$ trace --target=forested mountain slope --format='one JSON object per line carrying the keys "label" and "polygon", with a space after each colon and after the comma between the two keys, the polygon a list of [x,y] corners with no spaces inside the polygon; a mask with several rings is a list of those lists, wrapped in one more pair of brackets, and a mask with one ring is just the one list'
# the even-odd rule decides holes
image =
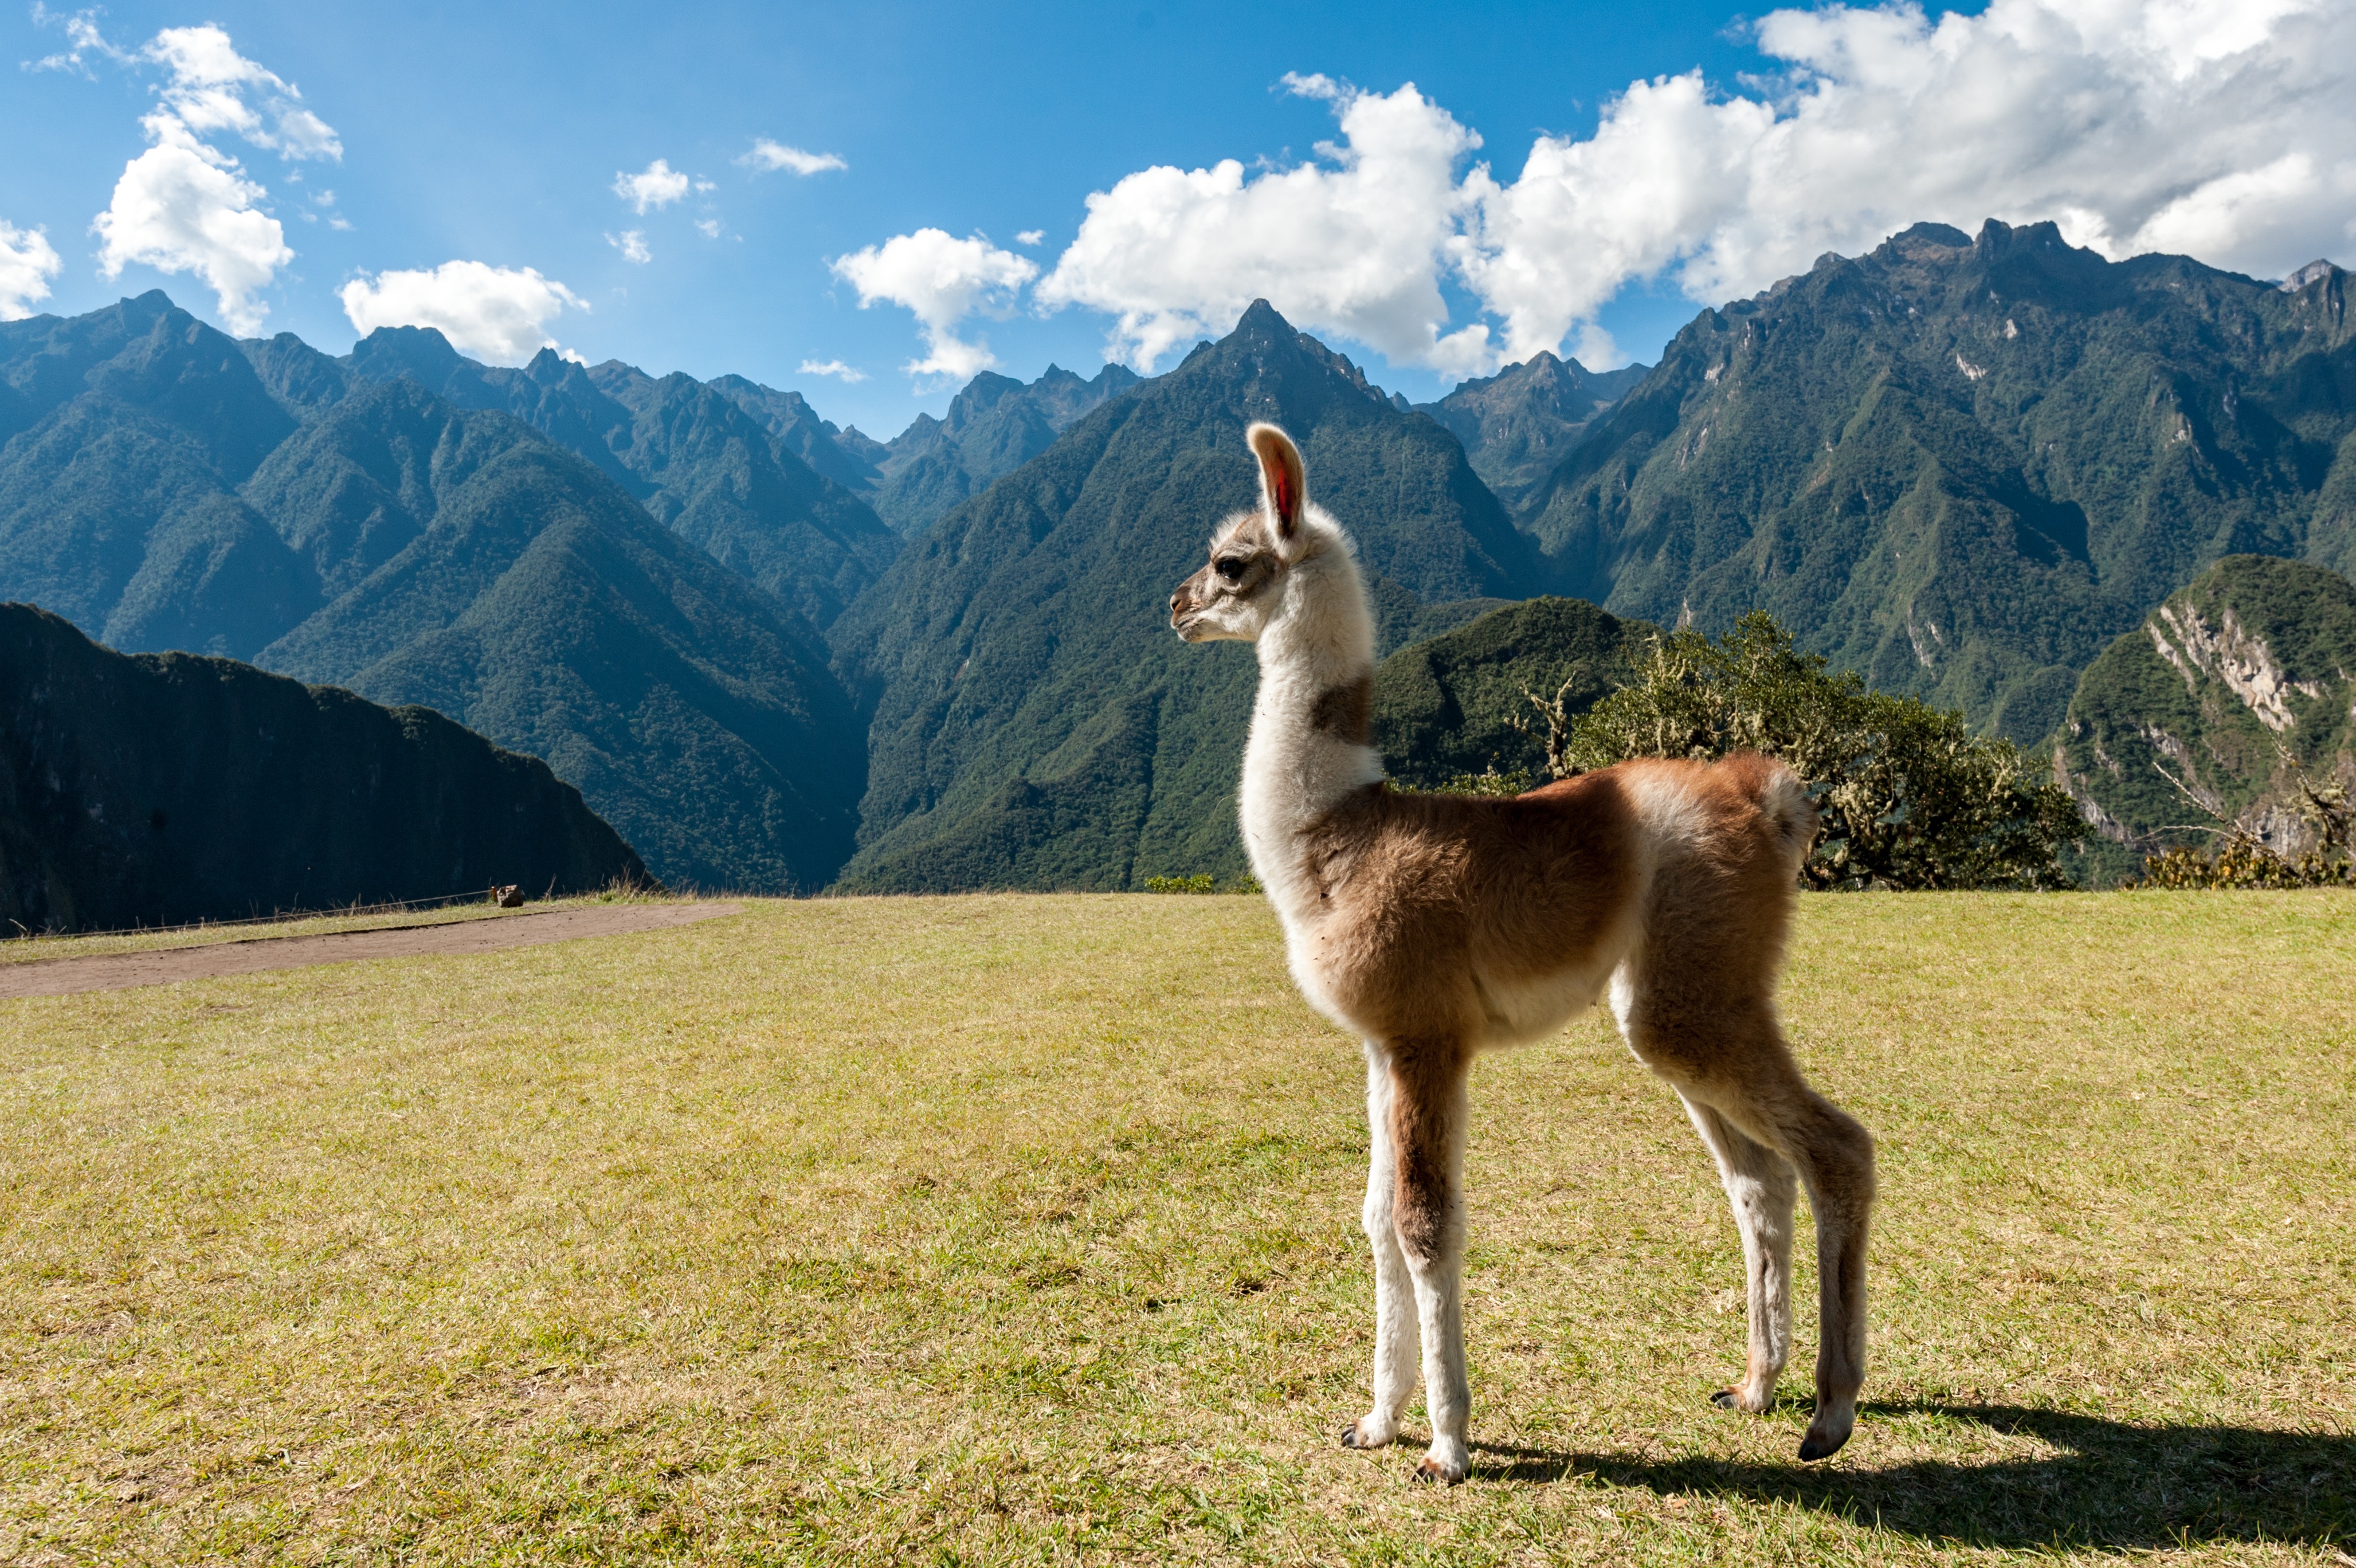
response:
{"label": "forested mountain slope", "polygon": [[1398,410],[1351,365],[1258,303],[1226,339],[1201,346],[1175,371],[1093,411],[1041,454],[915,538],[881,582],[830,630],[838,669],[862,703],[874,703],[860,853],[843,875],[844,888],[917,890],[985,886],[1130,887],[1151,874],[1240,871],[1233,794],[1257,669],[1248,647],[1182,645],[1165,625],[1169,592],[1200,564],[1211,528],[1258,495],[1242,429],[1254,418],[1280,421],[1305,451],[1312,497],[1344,522],[1395,602],[1523,596],[1537,573],[1536,554],[1471,468],[1459,444],[1429,418]]}
{"label": "forested mountain slope", "polygon": [[908,427],[874,455],[876,479],[869,494],[878,513],[904,534],[916,535],[969,497],[1045,450],[1065,429],[1108,399],[1139,384],[1140,378],[1124,367],[1108,364],[1090,381],[1052,364],[1029,385],[987,371],[976,376],[953,398],[943,420],[919,413]]}
{"label": "forested mountain slope", "polygon": [[2115,263],[2065,244],[2053,226],[1988,223],[1976,240],[1944,225],[1919,224],[1862,258],[1835,257],[1756,297],[1704,313],[1679,334],[1652,373],[1581,435],[1534,519],[1556,589],[1667,624],[1687,615],[1712,630],[1759,607],[1877,687],[1931,697],[2019,740],[2040,740],[2061,719],[2080,670],[2210,560],[2253,552],[2341,564],[2356,551],[2356,333],[2347,311],[2348,274],[2322,264],[2279,286],[2159,254]]}
{"label": "forested mountain slope", "polygon": [[[663,880],[784,890],[823,886],[850,852],[863,759],[854,720],[811,624],[753,578],[721,563],[730,509],[689,493],[673,521],[712,520],[711,553],[655,519],[617,480],[505,413],[457,408],[413,375],[372,381],[288,337],[241,347],[152,294],[71,321],[47,317],[0,327],[0,596],[40,604],[120,647],[227,653],[391,703],[423,703],[552,766],[630,840]],[[680,449],[647,437],[605,452],[613,465],[668,476],[657,457]]]}
{"label": "forested mountain slope", "polygon": [[60,617],[15,604],[0,606],[0,917],[30,930],[109,929],[459,895],[514,882],[535,897],[645,880],[639,857],[541,762],[507,751],[423,707],[384,709],[340,690],[306,686],[230,660],[175,653],[124,656],[95,645]]}
{"label": "forested mountain slope", "polygon": [[318,587],[268,523],[240,494],[240,488],[297,424],[231,341],[152,293],[71,320],[45,316],[0,325],[0,597],[40,604],[112,645],[248,655],[321,604]]}
{"label": "forested mountain slope", "polygon": [[462,357],[433,328],[380,328],[356,346],[347,363],[363,382],[408,377],[457,407],[508,412],[597,466],[662,521],[767,589],[822,628],[878,575],[898,550],[899,540],[852,489],[816,471],[796,449],[811,445],[808,431],[777,430],[722,389],[679,373],[655,378],[615,361],[588,370],[544,349],[522,369],[490,368]]}
{"label": "forested mountain slope", "polygon": [[2179,823],[2198,830],[2233,822],[2293,859],[2315,843],[2316,828],[2298,808],[2300,771],[2318,787],[2339,786],[2356,798],[2356,583],[2324,568],[2276,558],[2236,554],[2220,561],[2106,649],[2085,671],[2071,704],[2055,760],[2055,779],[2072,791],[2099,834],[2089,865],[2104,881],[2137,868],[2143,856],[2174,843],[2209,844],[2210,832],[2164,831]]}
{"label": "forested mountain slope", "polygon": [[1637,364],[1605,372],[1590,372],[1576,360],[1566,361],[1543,349],[1526,362],[1510,366],[1493,376],[1463,381],[1439,402],[1416,406],[1460,438],[1476,472],[1520,521],[1535,499],[1543,499],[1555,471],[1568,456],[1575,437],[1630,388],[1640,382],[1652,367]]}
{"label": "forested mountain slope", "polygon": [[1586,601],[1543,596],[1491,611],[1466,625],[1401,649],[1377,666],[1372,712],[1373,738],[1393,779],[1409,787],[1431,789],[1467,775],[1522,773],[1534,788],[1547,781],[1547,721],[1532,701],[1561,702],[1566,716],[1576,716],[1633,678],[1658,629],[1642,621],[1618,619]]}
{"label": "forested mountain slope", "polygon": [[846,699],[821,662],[812,628],[781,603],[655,521],[605,477],[504,414],[453,410],[410,381],[366,390],[308,430],[288,469],[314,475],[381,429],[385,404],[441,425],[437,440],[399,454],[397,488],[433,499],[429,517],[337,597],[259,653],[256,662],[313,682],[345,685],[378,702],[425,703],[549,764],[626,834],[663,880],[772,890],[810,890],[827,882],[850,851],[860,779],[857,730]]}

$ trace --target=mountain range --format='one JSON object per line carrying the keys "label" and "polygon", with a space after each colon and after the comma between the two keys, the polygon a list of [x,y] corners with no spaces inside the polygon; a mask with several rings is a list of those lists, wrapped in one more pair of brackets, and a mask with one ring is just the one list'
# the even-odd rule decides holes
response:
{"label": "mountain range", "polygon": [[[850,854],[863,770],[853,717],[808,616],[717,555],[730,515],[778,539],[821,539],[822,529],[704,503],[712,489],[648,455],[693,450],[723,466],[745,456],[723,439],[698,446],[686,420],[591,460],[504,411],[457,406],[412,374],[375,381],[288,338],[241,345],[151,294],[79,318],[36,317],[0,328],[0,596],[41,605],[116,648],[221,653],[391,704],[423,703],[552,768],[618,829],[665,882],[816,890]],[[669,528],[615,476],[628,457],[670,485],[648,490],[648,503],[680,500]],[[842,558],[812,548],[804,583],[837,581]],[[750,428],[733,403],[680,396],[685,405]],[[473,397],[463,364],[442,381]],[[697,518],[716,521],[700,544],[685,530]],[[897,540],[870,518],[866,529],[888,550]],[[534,382],[506,371],[518,402]],[[533,409],[553,422],[553,396]]]}
{"label": "mountain range", "polygon": [[2062,721],[2082,670],[2207,564],[2231,553],[2281,554],[2345,570],[2356,551],[2356,324],[2348,314],[2347,272],[2322,263],[2276,285],[2157,253],[2115,263],[2066,243],[2051,222],[2014,228],[1991,220],[1977,234],[1921,223],[1859,258],[1823,257],[1811,272],[1695,318],[1641,383],[1584,429],[1532,512],[1550,587],[1639,618],[1720,628],[1751,607],[1770,610],[1809,648],[1881,689],[1923,695],[2026,745],[2042,741]]}
{"label": "mountain range", "polygon": [[983,376],[887,444],[826,422],[797,392],[541,357],[516,370],[477,365],[428,329],[381,329],[337,360],[288,338],[235,343],[150,295],[86,317],[0,324],[0,595],[37,601],[116,646],[227,653],[387,702],[424,702],[554,766],[670,881],[792,890],[1136,886],[1148,875],[1240,870],[1231,799],[1255,671],[1248,650],[1183,648],[1162,627],[1162,604],[1218,519],[1255,496],[1242,425],[1274,418],[1302,442],[1313,496],[1353,529],[1369,577],[1387,663],[1378,702],[1403,779],[1531,763],[1523,690],[1595,681],[1655,625],[1721,626],[1763,607],[1834,662],[2033,746],[2059,736],[2088,667],[2221,557],[2256,554],[2345,568],[2356,546],[2356,370],[2342,270],[2324,263],[2276,285],[2159,255],[2115,263],[2064,244],[2052,226],[1989,223],[1976,236],[1929,223],[1694,319],[1655,365],[1600,373],[1547,354],[1413,407],[1261,303],[1163,376]]}

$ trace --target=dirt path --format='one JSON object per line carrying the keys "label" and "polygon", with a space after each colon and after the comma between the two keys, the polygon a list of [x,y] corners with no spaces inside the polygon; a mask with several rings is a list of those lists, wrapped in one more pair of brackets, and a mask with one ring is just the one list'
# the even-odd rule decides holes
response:
{"label": "dirt path", "polygon": [[0,999],[55,996],[378,958],[478,953],[584,938],[666,929],[742,911],[737,902],[578,908],[424,927],[395,928],[301,937],[262,938],[201,946],[31,961],[0,967]]}

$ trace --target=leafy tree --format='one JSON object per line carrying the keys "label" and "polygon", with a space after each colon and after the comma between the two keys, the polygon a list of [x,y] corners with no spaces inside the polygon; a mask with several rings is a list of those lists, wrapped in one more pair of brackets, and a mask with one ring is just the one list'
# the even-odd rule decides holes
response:
{"label": "leafy tree", "polygon": [[1827,889],[1879,886],[1904,889],[2069,886],[2054,858],[2061,846],[2082,836],[2083,825],[2068,794],[2044,781],[2011,742],[1970,733],[1960,713],[1935,709],[1917,699],[1868,692],[1858,675],[1830,673],[1824,657],[1797,651],[1791,637],[1764,612],[1753,611],[1717,643],[1687,628],[1659,638],[1633,682],[1577,719],[1561,751],[1571,772],[1643,756],[1714,758],[1745,748],[1781,757],[1805,780],[1823,820],[1818,839],[1802,871],[1808,886]]}

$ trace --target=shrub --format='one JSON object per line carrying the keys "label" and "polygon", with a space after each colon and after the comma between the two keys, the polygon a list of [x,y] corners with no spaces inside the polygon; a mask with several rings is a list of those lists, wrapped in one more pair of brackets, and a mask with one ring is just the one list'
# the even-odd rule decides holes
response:
{"label": "shrub", "polygon": [[1145,879],[1144,887],[1147,892],[1161,894],[1210,894],[1215,890],[1215,879],[1211,875],[1205,874],[1187,876],[1150,876]]}
{"label": "shrub", "polygon": [[[2318,843],[2295,860],[2285,856],[2237,824],[2228,823],[2217,831],[2217,845],[2207,854],[2188,847],[2176,847],[2145,859],[2143,880],[2128,886],[2169,889],[2241,889],[2356,886],[2356,811],[2340,785],[2317,786],[2289,751],[2277,741],[2276,749],[2284,766],[2296,775],[2299,810],[2318,830]],[[2191,790],[2171,777],[2180,793],[2222,822]]]}
{"label": "shrub", "polygon": [[[1804,882],[1817,888],[1882,886],[1901,889],[2070,886],[2055,860],[2058,850],[2083,835],[2084,826],[2069,794],[2040,778],[2017,747],[2006,740],[1970,734],[1960,713],[1935,709],[1916,699],[1867,692],[1857,675],[1830,673],[1824,657],[1798,652],[1790,636],[1763,612],[1752,612],[1717,643],[1687,628],[1659,638],[1633,682],[1595,704],[1548,753],[1565,757],[1564,775],[1637,757],[1712,758],[1747,748],[1782,758],[1804,780],[1823,819],[1819,836],[1802,869]],[[1563,722],[1541,702],[1538,709],[1558,727]]]}

